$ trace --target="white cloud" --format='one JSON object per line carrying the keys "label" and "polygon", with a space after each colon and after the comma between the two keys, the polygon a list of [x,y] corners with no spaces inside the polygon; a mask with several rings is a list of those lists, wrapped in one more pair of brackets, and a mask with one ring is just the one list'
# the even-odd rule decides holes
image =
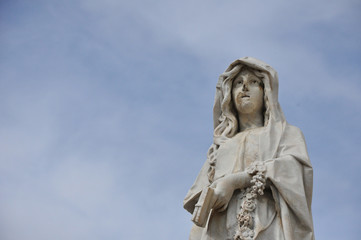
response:
{"label": "white cloud", "polygon": [[[1,58],[0,105],[2,116],[0,122],[0,188],[2,192],[0,222],[2,239],[186,239],[190,227],[189,214],[181,208],[182,199],[201,165],[211,138],[211,112],[215,83],[219,74],[236,58],[251,55],[267,61],[279,71],[282,106],[286,106],[291,119],[296,119],[308,136],[317,181],[314,205],[328,210],[335,207],[324,203],[324,199],[333,199],[333,184],[342,182],[337,194],[358,198],[359,192],[348,192],[356,178],[353,174],[358,160],[349,156],[358,156],[359,141],[353,133],[359,129],[360,73],[352,59],[358,59],[360,33],[352,26],[360,17],[357,13],[358,3],[354,1],[255,2],[251,1],[106,1],[74,1],[54,3],[46,2],[27,8],[21,5],[7,5],[1,25],[4,30],[1,40],[4,52]],[[339,229],[338,222],[324,222],[331,214],[315,210],[316,237],[332,239],[329,229]],[[330,216],[341,221],[345,220],[351,208],[357,208],[357,203],[350,201],[350,207],[341,207]],[[351,157],[350,165],[334,156]],[[335,46],[351,55],[338,56]],[[342,171],[331,179],[329,172]],[[353,173],[346,177],[342,173],[348,171]],[[351,215],[356,222],[361,216]],[[347,232],[349,239],[356,232]],[[341,169],[338,161],[344,162]],[[296,108],[298,102],[305,103]],[[340,110],[337,114],[334,107]]]}

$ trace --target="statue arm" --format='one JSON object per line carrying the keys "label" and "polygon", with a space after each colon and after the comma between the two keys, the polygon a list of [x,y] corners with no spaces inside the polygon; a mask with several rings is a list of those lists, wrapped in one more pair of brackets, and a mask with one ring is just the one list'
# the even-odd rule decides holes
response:
{"label": "statue arm", "polygon": [[228,204],[232,196],[234,191],[238,189],[243,189],[250,186],[250,182],[252,178],[247,172],[236,172],[238,173],[233,173],[222,178],[214,182],[211,186],[214,190],[214,202],[213,207],[214,209],[219,211],[220,212],[224,211],[228,206]]}

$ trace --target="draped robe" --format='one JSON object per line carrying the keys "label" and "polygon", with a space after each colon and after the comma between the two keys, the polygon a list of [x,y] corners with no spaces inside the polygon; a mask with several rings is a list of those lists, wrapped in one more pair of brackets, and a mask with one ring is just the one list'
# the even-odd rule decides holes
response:
{"label": "draped robe", "polygon": [[[224,73],[230,73],[236,65],[241,64],[265,72],[267,76],[263,80],[265,93],[269,101],[270,115],[267,125],[251,133],[253,144],[247,138],[247,132],[238,133],[220,146],[217,155],[217,162],[215,166],[215,180],[236,172],[244,171],[249,163],[247,144],[255,146],[256,150],[254,160],[263,161],[266,167],[265,175],[267,182],[265,194],[257,198],[257,205],[254,215],[254,227],[255,235],[254,239],[261,240],[314,240],[313,225],[311,209],[313,177],[313,170],[307,152],[305,141],[301,130],[287,123],[278,102],[278,79],[276,71],[266,64],[256,59],[247,57],[234,61]],[[208,223],[205,228],[200,228],[194,225],[190,235],[190,240],[224,240],[233,239],[234,233],[237,223],[236,216],[239,210],[242,199],[242,194],[240,190],[235,190],[226,210],[220,213],[216,212],[209,216]],[[203,189],[210,185],[207,174],[210,165],[208,159],[204,164],[193,185],[184,199],[184,208],[191,213]],[[220,86],[223,79],[221,74],[217,87],[214,109],[214,127],[219,124],[218,120],[221,113],[221,103],[223,96]]]}

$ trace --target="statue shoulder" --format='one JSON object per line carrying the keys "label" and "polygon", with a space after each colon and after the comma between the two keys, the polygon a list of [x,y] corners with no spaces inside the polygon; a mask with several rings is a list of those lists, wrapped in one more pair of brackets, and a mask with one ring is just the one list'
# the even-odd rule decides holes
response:
{"label": "statue shoulder", "polygon": [[286,127],[285,128],[284,135],[287,139],[289,137],[293,139],[298,139],[304,141],[305,141],[305,139],[303,133],[300,128],[297,127],[287,123]]}

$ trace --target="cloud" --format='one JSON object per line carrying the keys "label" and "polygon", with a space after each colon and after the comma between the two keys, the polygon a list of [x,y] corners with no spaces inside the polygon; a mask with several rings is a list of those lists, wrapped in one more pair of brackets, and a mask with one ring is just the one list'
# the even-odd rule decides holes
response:
{"label": "cloud", "polygon": [[352,189],[353,183],[358,181],[358,138],[360,115],[360,71],[357,64],[360,59],[360,32],[356,25],[360,18],[359,12],[360,6],[357,1],[305,1],[296,3],[283,1],[269,2],[235,1],[218,2],[210,1],[79,1],[54,2],[40,1],[36,5],[22,1],[3,3],[0,25],[4,32],[0,39],[2,50],[0,76],[0,108],[2,115],[0,122],[0,188],[3,196],[0,202],[1,239],[186,239],[191,225],[189,213],[182,209],[182,200],[204,161],[207,149],[212,141],[212,112],[213,96],[218,75],[235,59],[247,55],[257,57],[269,63],[278,71],[280,79],[280,100],[288,121],[300,127],[305,134],[315,171],[314,216],[317,238],[332,239],[340,227],[338,222],[326,220],[331,218],[346,223],[343,237],[350,238],[357,235],[357,230],[351,228],[361,217],[357,214],[359,191]]}

